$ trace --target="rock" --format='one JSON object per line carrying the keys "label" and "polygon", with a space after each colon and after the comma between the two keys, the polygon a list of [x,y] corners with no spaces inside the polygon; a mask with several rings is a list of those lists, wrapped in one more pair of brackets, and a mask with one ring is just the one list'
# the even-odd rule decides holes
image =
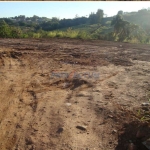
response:
{"label": "rock", "polygon": [[142,106],[150,106],[150,103],[142,103]]}
{"label": "rock", "polygon": [[67,82],[65,83],[64,83],[63,87],[65,88],[69,87],[70,84]]}
{"label": "rock", "polygon": [[112,133],[117,133],[117,130],[113,130]]}
{"label": "rock", "polygon": [[16,128],[21,128],[22,127],[19,123],[18,125],[17,123]]}
{"label": "rock", "polygon": [[80,93],[76,95],[78,96],[76,97],[81,97],[86,96],[82,93]]}
{"label": "rock", "polygon": [[25,139],[26,145],[32,145],[33,143],[32,139],[30,137]]}
{"label": "rock", "polygon": [[113,116],[112,115],[108,115],[109,118],[113,118]]}
{"label": "rock", "polygon": [[32,145],[28,145],[27,148],[29,150],[32,148]]}
{"label": "rock", "polygon": [[58,135],[59,134],[62,133],[64,129],[61,127],[57,130]]}
{"label": "rock", "polygon": [[86,131],[86,128],[88,127],[84,126],[76,126],[76,128],[82,130],[82,131]]}
{"label": "rock", "polygon": [[71,106],[71,103],[66,103],[67,106]]}
{"label": "rock", "polygon": [[32,145],[28,145],[27,148],[27,150],[33,150],[33,146]]}

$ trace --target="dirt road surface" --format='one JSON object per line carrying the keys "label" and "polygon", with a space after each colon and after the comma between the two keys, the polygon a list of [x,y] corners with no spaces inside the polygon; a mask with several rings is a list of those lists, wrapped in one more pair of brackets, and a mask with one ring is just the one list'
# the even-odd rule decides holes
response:
{"label": "dirt road surface", "polygon": [[[137,144],[137,136],[138,126],[134,121],[134,117],[131,112],[136,111],[141,107],[142,103],[147,103],[150,98],[150,49],[149,45],[143,45],[102,41],[91,41],[63,39],[0,39],[0,149],[3,150],[126,150],[130,143],[133,142],[138,150],[146,150],[147,148]],[[144,136],[146,138],[150,137],[148,128]]]}

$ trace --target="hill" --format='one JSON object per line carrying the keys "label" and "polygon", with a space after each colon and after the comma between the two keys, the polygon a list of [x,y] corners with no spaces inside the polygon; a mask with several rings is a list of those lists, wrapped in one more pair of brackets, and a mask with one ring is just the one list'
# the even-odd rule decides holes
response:
{"label": "hill", "polygon": [[[116,41],[121,40],[119,41],[124,41],[145,43],[149,43],[150,41],[150,25],[149,27],[150,21],[150,9],[142,9],[136,12],[127,12],[119,11],[117,12],[119,13],[112,17],[106,17],[103,10],[99,9],[98,9],[96,13],[92,13],[87,17],[80,17],[76,16],[75,18],[71,19],[60,19],[55,17],[49,18],[43,17],[39,17],[35,15],[32,17],[27,17],[24,15],[17,16],[8,18],[0,18],[0,27],[2,31],[0,34],[0,37],[15,37],[13,38],[19,37],[28,38],[30,37],[35,38],[62,37],[76,38],[89,39],[100,39]],[[115,24],[111,25],[112,21],[113,20],[118,16],[120,16],[120,23],[118,23],[118,29]],[[128,33],[132,31],[135,31],[132,35]],[[6,25],[7,27],[7,33],[3,33],[6,32]],[[138,38],[142,35],[142,39]],[[117,24],[117,19],[116,22]]]}

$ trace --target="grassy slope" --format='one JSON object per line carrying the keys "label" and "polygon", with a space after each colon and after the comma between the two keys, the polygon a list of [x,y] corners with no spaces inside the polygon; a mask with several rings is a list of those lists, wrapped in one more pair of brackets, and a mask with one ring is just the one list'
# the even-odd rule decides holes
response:
{"label": "grassy slope", "polygon": [[[88,24],[84,24],[82,25],[74,26],[69,29],[71,29],[74,31],[81,31],[86,32],[91,34],[98,33],[105,34],[110,32],[114,29],[112,27],[108,26],[100,26],[97,24],[90,25]],[[69,28],[61,28],[63,29],[59,29],[59,31],[67,31],[68,29]]]}

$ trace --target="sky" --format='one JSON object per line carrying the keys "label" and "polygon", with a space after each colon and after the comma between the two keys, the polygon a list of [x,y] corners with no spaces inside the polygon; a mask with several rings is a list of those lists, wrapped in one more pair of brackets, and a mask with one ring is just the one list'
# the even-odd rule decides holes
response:
{"label": "sky", "polygon": [[7,17],[12,17],[21,15],[25,15],[27,17],[31,17],[34,15],[36,15],[40,17],[49,17],[47,18],[58,17],[59,19],[68,18],[74,18],[77,14],[79,17],[86,16],[87,16],[92,12],[96,13],[97,9],[102,9],[104,10],[104,14],[107,14],[107,16],[111,16],[116,15],[119,10],[123,10],[125,12],[137,11],[144,8],[150,8],[150,2],[148,1],[130,1],[110,2],[94,1],[78,2],[76,1],[68,2],[70,1],[63,2],[57,1],[46,2],[48,1],[42,2],[31,2],[27,1],[25,2],[0,2],[0,18]]}

